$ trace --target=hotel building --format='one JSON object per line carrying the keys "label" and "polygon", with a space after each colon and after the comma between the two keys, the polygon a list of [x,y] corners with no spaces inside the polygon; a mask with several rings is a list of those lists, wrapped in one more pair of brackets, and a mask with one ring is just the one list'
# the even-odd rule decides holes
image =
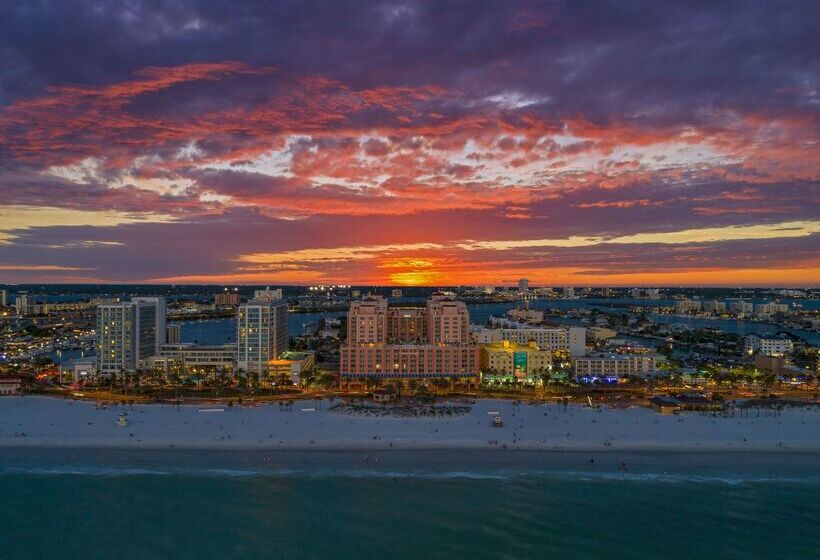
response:
{"label": "hotel building", "polygon": [[478,347],[471,342],[469,314],[465,304],[435,293],[427,302],[425,307],[389,307],[385,298],[380,296],[370,296],[358,301],[352,302],[348,316],[348,337],[340,352],[340,369],[342,382],[371,379],[423,379],[443,377],[478,379]]}
{"label": "hotel building", "polygon": [[235,344],[217,345],[203,345],[188,343],[169,343],[162,346],[158,356],[151,357],[148,361],[149,367],[155,370],[160,370],[165,373],[174,373],[183,377],[195,374],[209,375],[233,372],[237,356],[237,348]]}
{"label": "hotel building", "polygon": [[[136,298],[129,302],[102,304],[97,306],[96,343],[97,362],[96,366],[98,375],[107,376],[135,372],[146,365],[148,358],[158,354],[165,334],[165,305],[164,298]],[[162,324],[162,330],[157,329]]]}
{"label": "hotel building", "polygon": [[480,352],[480,368],[483,380],[504,379],[515,379],[519,381],[537,381],[540,373],[552,369],[552,355],[550,351],[542,349],[533,341],[525,344],[521,344],[505,340],[500,342],[482,345]]}
{"label": "hotel building", "polygon": [[276,359],[288,348],[287,315],[287,304],[280,299],[269,298],[252,300],[239,306],[237,318],[237,370],[242,374],[251,374],[264,375],[268,372],[270,360]]}
{"label": "hotel building", "polygon": [[656,370],[656,356],[647,354],[627,354],[595,353],[587,356],[574,359],[576,380],[587,382],[608,378],[615,379],[624,378],[628,376],[648,377],[654,374]]}
{"label": "hotel building", "polygon": [[524,345],[533,342],[541,349],[553,352],[566,352],[573,356],[582,356],[585,352],[586,329],[582,327],[563,328],[559,327],[546,327],[540,328],[532,327],[510,328],[490,328],[478,327],[473,330],[474,341],[480,344],[488,344],[506,341]]}

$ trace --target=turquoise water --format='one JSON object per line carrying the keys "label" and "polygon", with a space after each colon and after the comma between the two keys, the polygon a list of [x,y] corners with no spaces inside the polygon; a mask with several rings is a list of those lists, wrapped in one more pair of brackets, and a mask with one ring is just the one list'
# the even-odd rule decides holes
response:
{"label": "turquoise water", "polygon": [[817,529],[820,524],[820,459],[817,455],[711,454],[664,454],[469,452],[234,452],[30,450],[0,450],[0,509],[4,558],[178,559],[305,558],[512,558],[697,558],[780,559],[817,558],[820,551]]}

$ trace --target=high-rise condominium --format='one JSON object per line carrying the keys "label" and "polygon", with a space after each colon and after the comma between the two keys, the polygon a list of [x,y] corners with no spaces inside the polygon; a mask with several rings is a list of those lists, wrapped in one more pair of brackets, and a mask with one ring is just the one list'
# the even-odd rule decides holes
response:
{"label": "high-rise condominium", "polygon": [[269,362],[276,359],[287,349],[288,343],[287,320],[287,303],[280,299],[255,299],[239,306],[237,320],[237,370],[241,373],[249,374],[254,373],[261,375],[267,373],[269,369]]}
{"label": "high-rise condominium", "polygon": [[136,298],[129,302],[102,304],[97,307],[97,326],[96,335],[97,369],[98,373],[105,376],[116,375],[126,372],[134,372],[144,366],[148,358],[159,353],[159,349],[165,338],[165,302],[163,297],[156,298]]}

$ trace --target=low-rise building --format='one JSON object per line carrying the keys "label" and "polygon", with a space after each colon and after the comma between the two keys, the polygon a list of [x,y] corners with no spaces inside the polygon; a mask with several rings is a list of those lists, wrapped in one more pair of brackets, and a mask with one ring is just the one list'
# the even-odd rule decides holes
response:
{"label": "low-rise building", "polygon": [[702,302],[702,310],[707,313],[717,314],[721,314],[726,312],[727,308],[725,302],[716,300],[710,300]]}
{"label": "low-rise building", "polygon": [[0,379],[0,395],[5,396],[14,395],[19,393],[22,382],[20,378],[14,378],[4,377]]}
{"label": "low-rise building", "polygon": [[483,380],[498,379],[515,379],[521,381],[536,381],[541,373],[552,369],[552,353],[548,350],[542,349],[534,342],[522,344],[505,340],[497,343],[481,345],[480,354],[480,367]]}
{"label": "low-rise building", "polygon": [[589,333],[590,337],[594,343],[605,341],[613,338],[617,336],[617,331],[608,328],[602,327],[592,327],[586,330]]}
{"label": "low-rise building", "polygon": [[237,348],[235,344],[217,345],[203,345],[188,343],[181,343],[177,344],[166,344],[161,347],[159,355],[148,359],[149,369],[159,370],[166,374],[173,373],[182,377],[190,375],[210,375],[230,373],[234,371],[237,357]]}
{"label": "low-rise building", "polygon": [[692,300],[684,298],[685,299],[678,300],[675,307],[676,313],[683,314],[695,313],[702,310],[702,302],[698,300]]}
{"label": "low-rise building", "polygon": [[214,294],[214,305],[218,307],[232,307],[238,306],[241,302],[240,294],[237,292],[226,292]]}
{"label": "low-rise building", "polygon": [[285,378],[294,385],[300,385],[303,373],[313,368],[315,364],[315,356],[313,352],[295,352],[289,351],[283,353],[279,359],[271,360],[269,362],[267,381],[274,383]]}
{"label": "low-rise building", "polygon": [[528,309],[512,309],[507,312],[508,317],[516,321],[523,321],[529,323],[539,323],[544,321],[544,312],[540,310]]}
{"label": "low-rise building", "polygon": [[729,311],[738,315],[751,315],[754,311],[754,307],[753,303],[740,300],[729,301],[728,307]]}
{"label": "low-rise building", "polygon": [[753,334],[747,336],[744,343],[744,350],[749,355],[758,354],[768,356],[780,356],[792,353],[794,345],[792,340],[786,337],[763,337]]}
{"label": "low-rise building", "polygon": [[662,414],[671,414],[681,410],[681,402],[674,397],[665,395],[651,397],[649,400],[650,404],[654,409]]}
{"label": "low-rise building", "polygon": [[754,304],[754,315],[760,317],[767,317],[780,314],[788,314],[790,310],[789,306],[786,304],[781,304],[774,302],[768,302],[764,303]]}
{"label": "low-rise building", "polygon": [[585,343],[586,329],[582,327],[572,327],[568,328],[556,327],[534,327],[522,326],[517,328],[491,328],[479,327],[473,329],[472,334],[476,343],[483,344],[492,344],[507,341],[519,344],[527,344],[533,341],[540,349],[554,352],[566,352],[575,355],[582,355],[585,350]]}
{"label": "low-rise building", "polygon": [[624,378],[629,376],[648,377],[656,374],[657,358],[654,354],[625,354],[600,352],[574,359],[575,374],[577,380],[585,382],[597,381],[602,379],[615,380]]}
{"label": "low-rise building", "polygon": [[67,377],[73,382],[90,382],[96,379],[97,375],[97,364],[96,357],[93,356],[89,357],[77,358],[71,361],[65,366],[61,368],[61,381],[65,381]]}

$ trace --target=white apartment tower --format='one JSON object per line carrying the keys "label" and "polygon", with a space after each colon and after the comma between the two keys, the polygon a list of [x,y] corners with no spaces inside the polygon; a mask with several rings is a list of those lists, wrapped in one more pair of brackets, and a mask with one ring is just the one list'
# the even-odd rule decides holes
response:
{"label": "white apartment tower", "polygon": [[[134,372],[141,368],[150,357],[158,354],[160,345],[157,341],[165,339],[164,298],[138,298],[130,302],[102,304],[97,307],[97,326],[96,335],[97,373],[104,376],[118,375],[127,372]],[[162,331],[157,329],[161,323]]]}
{"label": "white apartment tower", "polygon": [[255,373],[259,375],[267,374],[270,360],[276,359],[287,349],[288,343],[287,320],[287,304],[280,299],[260,300],[255,299],[239,306],[237,320],[237,370],[246,374]]}

